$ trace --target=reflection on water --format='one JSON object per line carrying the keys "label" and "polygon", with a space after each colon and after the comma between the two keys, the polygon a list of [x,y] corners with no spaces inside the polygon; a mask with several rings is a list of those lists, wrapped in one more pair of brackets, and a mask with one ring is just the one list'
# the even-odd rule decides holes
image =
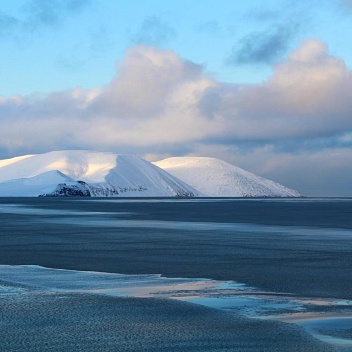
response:
{"label": "reflection on water", "polygon": [[[321,236],[322,238],[334,237],[334,239],[352,237],[352,231],[347,229],[333,228],[310,228],[307,232],[307,228],[303,228],[291,226],[283,226],[261,225],[249,223],[231,223],[183,221],[144,220],[130,220],[125,218],[135,213],[129,212],[95,212],[57,209],[43,209],[19,204],[15,205],[4,204],[0,204],[0,213],[11,214],[33,215],[32,222],[36,222],[85,227],[97,227],[101,228],[105,227],[109,228],[113,227],[120,228],[146,228],[169,229],[193,231],[236,231],[246,233],[252,233],[265,234],[265,233],[301,236]],[[122,200],[96,200],[100,202],[122,202]],[[137,200],[131,200],[131,202],[137,202]],[[148,200],[151,202],[157,200]]]}
{"label": "reflection on water", "polygon": [[[50,209],[46,209],[34,207],[18,204],[0,204],[0,213],[9,214],[35,215],[41,215],[64,216],[83,216],[88,217],[91,215],[95,215],[99,216],[104,215],[108,215],[111,213],[101,212],[96,212],[78,211],[72,210]],[[129,214],[127,213],[118,213],[121,214]]]}
{"label": "reflection on water", "polygon": [[[169,278],[158,275],[129,275],[56,269],[45,268],[38,266],[16,266],[0,265],[0,276],[3,283],[0,287],[0,293],[1,299],[9,299],[14,295],[26,294],[30,290],[42,292],[63,292],[90,293],[113,296],[148,297],[182,300],[253,318],[268,319],[294,323],[303,327],[316,338],[337,346],[352,347],[352,337],[350,336],[352,324],[352,318],[349,311],[336,313],[332,312],[322,313],[315,309],[319,307],[338,307],[350,305],[350,301],[342,300],[322,299],[316,300],[301,298],[287,294],[279,294],[261,291],[243,284],[231,281],[219,281],[207,279]],[[309,310],[307,307],[314,308]]]}
{"label": "reflection on water", "polygon": [[[312,319],[299,321],[295,323],[302,326],[315,337],[323,341],[337,346],[346,347],[352,347],[352,317],[335,317],[316,317]],[[346,335],[345,338],[337,336],[340,334]],[[346,336],[349,335],[349,338]]]}
{"label": "reflection on water", "polygon": [[19,295],[27,292],[29,291],[23,288],[10,286],[6,285],[1,285],[0,283],[0,296],[2,300],[5,297],[3,296]]}
{"label": "reflection on water", "polygon": [[[37,231],[49,227],[61,234],[62,227],[55,224],[68,225],[72,231],[82,235],[89,226],[104,231],[108,228],[116,229],[127,228],[120,233],[134,234],[134,228],[177,230],[175,236],[183,235],[189,231],[209,232],[212,236],[220,233],[226,246],[228,234],[244,234],[243,238],[249,242],[241,241],[237,242],[251,245],[261,247],[262,242],[253,241],[254,236],[266,240],[266,234],[275,235],[280,240],[285,236],[290,246],[297,246],[297,251],[287,252],[294,257],[294,253],[302,254],[302,247],[313,243],[315,248],[308,247],[308,253],[301,258],[310,261],[317,248],[327,254],[332,244],[340,250],[347,252],[350,247],[344,247],[352,235],[349,212],[344,207],[336,207],[342,202],[350,204],[352,200],[312,199],[288,199],[279,201],[270,199],[242,199],[231,204],[232,199],[186,199],[182,200],[166,199],[83,199],[74,201],[60,200],[40,200],[28,204],[23,200],[17,200],[18,204],[0,204],[0,215],[8,227],[7,244],[9,249],[20,240],[22,246],[33,241],[30,230],[27,236],[22,236],[22,227],[18,237],[11,235],[12,220],[25,219],[22,223],[26,228],[35,223]],[[317,338],[337,346],[352,348],[352,340],[351,301],[343,300],[296,297],[287,292],[263,292],[238,282],[202,279],[168,278],[157,275],[124,275],[104,273],[49,269],[35,266],[0,266],[0,299],[5,300],[16,299],[20,296],[29,297],[28,292],[48,293],[53,292],[73,292],[115,296],[152,297],[182,300],[223,310],[231,314],[241,314],[250,318],[270,319],[299,324]],[[61,237],[47,236],[37,245],[46,245],[51,241],[62,241]],[[318,256],[312,259],[312,265],[320,265],[319,259],[326,256]],[[314,211],[309,211],[309,203],[319,203],[321,207],[314,207]],[[248,259],[254,251],[251,246],[248,253],[240,252]],[[278,251],[292,248],[279,245],[272,250]],[[275,218],[270,218],[272,209],[277,212]],[[231,216],[239,213],[235,223]],[[333,208],[324,207],[330,203],[335,203]],[[304,203],[305,207],[294,207],[299,203]],[[323,226],[321,218],[329,220]],[[320,274],[320,280],[325,280],[324,273]],[[184,207],[186,203],[192,203],[192,207]],[[270,240],[275,244],[279,242],[274,238]],[[67,203],[74,209],[66,209]],[[176,207],[177,203],[183,203],[181,207]],[[197,203],[203,203],[198,207],[193,207]],[[335,211],[328,214],[329,208]],[[283,216],[286,221],[279,221]],[[222,207],[220,201],[227,205]],[[216,215],[208,216],[216,211]],[[334,286],[341,282],[337,280]],[[167,233],[172,231],[159,231]]]}

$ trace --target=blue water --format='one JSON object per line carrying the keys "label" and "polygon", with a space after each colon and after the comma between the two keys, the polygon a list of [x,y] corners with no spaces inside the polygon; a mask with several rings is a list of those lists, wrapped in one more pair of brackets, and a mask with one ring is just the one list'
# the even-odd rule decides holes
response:
{"label": "blue water", "polygon": [[139,297],[152,297],[182,300],[257,319],[272,319],[295,322],[317,338],[337,346],[350,347],[352,342],[347,332],[351,329],[352,273],[352,199],[118,199],[4,199],[0,200],[0,265],[6,265],[0,268],[0,295],[3,299],[24,294],[27,289],[67,292],[91,292],[108,295]]}

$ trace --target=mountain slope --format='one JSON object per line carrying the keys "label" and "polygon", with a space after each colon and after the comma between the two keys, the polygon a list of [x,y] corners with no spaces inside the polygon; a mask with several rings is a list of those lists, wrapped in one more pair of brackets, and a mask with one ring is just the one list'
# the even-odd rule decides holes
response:
{"label": "mountain slope", "polygon": [[110,192],[116,190],[117,194],[124,196],[170,197],[179,196],[195,196],[199,194],[196,190],[149,162],[133,155],[117,155],[115,166],[106,174],[104,182],[94,183],[88,183],[92,196],[99,196],[114,195]]}
{"label": "mountain slope", "polygon": [[[54,170],[52,171],[48,171],[32,177],[22,178],[10,180],[0,183],[0,196],[7,197],[31,197],[40,195],[45,194],[50,194],[58,190],[58,185],[65,185],[73,189],[79,188],[83,191],[83,187],[78,183],[72,179],[65,175],[59,171]],[[80,194],[83,195],[83,192]]]}
{"label": "mountain slope", "polygon": [[[199,194],[196,190],[154,165],[136,156],[130,155],[122,155],[110,153],[102,153],[86,151],[56,151],[43,154],[29,155],[0,161],[0,196],[7,196],[11,195],[22,196],[48,195],[52,196],[79,195],[81,191],[92,196],[163,197],[186,196],[194,196]],[[42,183],[34,188],[31,183]]]}
{"label": "mountain slope", "polygon": [[81,179],[87,182],[102,182],[109,170],[115,167],[117,154],[74,150],[68,150],[66,151],[54,151],[42,154],[28,155],[4,160],[0,160],[0,182],[6,181],[12,179],[19,178],[32,177],[48,171],[58,170],[72,179]]}
{"label": "mountain slope", "polygon": [[153,163],[196,189],[206,196],[215,197],[297,197],[301,196],[297,191],[290,189],[270,180],[255,175],[242,169],[218,159],[205,157],[173,157]]}

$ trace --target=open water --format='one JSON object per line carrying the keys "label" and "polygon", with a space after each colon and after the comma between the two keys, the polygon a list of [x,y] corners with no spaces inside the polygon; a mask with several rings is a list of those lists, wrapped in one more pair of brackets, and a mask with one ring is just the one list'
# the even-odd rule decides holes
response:
{"label": "open water", "polygon": [[0,350],[5,351],[186,351],[352,351],[352,199],[131,199],[1,198],[0,204]]}

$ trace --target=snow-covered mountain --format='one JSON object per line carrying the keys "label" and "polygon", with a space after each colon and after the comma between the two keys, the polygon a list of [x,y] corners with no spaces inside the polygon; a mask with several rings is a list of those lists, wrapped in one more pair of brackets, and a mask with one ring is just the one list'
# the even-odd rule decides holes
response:
{"label": "snow-covered mountain", "polygon": [[301,195],[296,191],[285,187],[272,181],[262,178],[221,160],[212,158],[196,157],[187,157],[171,158],[152,163],[133,155],[128,155],[86,151],[55,151],[43,154],[29,155],[4,160],[0,160],[0,197],[13,196],[99,196],[140,197],[191,197],[195,196],[222,197],[296,197]]}
{"label": "snow-covered mountain", "polygon": [[84,151],[56,151],[43,154],[28,155],[0,161],[0,196],[111,196],[134,197],[174,197],[179,196],[190,197],[199,195],[197,191],[153,164],[133,155],[125,155]]}
{"label": "snow-covered mountain", "polygon": [[255,175],[251,173],[219,159],[204,157],[173,157],[153,163],[199,191],[206,196],[213,197],[301,197],[300,193],[294,190],[272,181]]}
{"label": "snow-covered mountain", "polygon": [[66,187],[72,195],[76,195],[87,196],[88,194],[84,186],[57,170],[54,170],[41,173],[36,176],[26,178],[14,179],[0,183],[0,196],[6,197],[13,196],[23,197],[24,196],[33,196],[45,194],[52,194],[57,191],[61,187],[63,190],[65,184]]}

